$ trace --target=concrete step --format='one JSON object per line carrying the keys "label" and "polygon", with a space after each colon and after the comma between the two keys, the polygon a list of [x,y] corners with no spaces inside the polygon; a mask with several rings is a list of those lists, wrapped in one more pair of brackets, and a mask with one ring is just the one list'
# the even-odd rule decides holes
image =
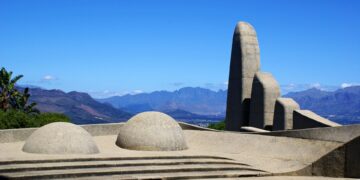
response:
{"label": "concrete step", "polygon": [[154,165],[161,166],[168,166],[181,165],[185,164],[188,165],[205,164],[230,165],[237,165],[245,167],[249,167],[249,165],[230,160],[214,159],[210,159],[204,158],[202,159],[164,159],[154,160],[150,159],[144,160],[129,160],[107,161],[102,160],[100,161],[86,161],[64,162],[38,163],[38,164],[31,163],[25,164],[26,163],[16,164],[11,164],[0,166],[0,173],[13,172],[29,171],[65,169],[86,168],[111,167],[119,167],[142,166],[150,166]]}
{"label": "concrete step", "polygon": [[216,179],[220,178],[227,179],[241,178],[248,177],[269,176],[271,174],[262,173],[256,174],[252,171],[248,171],[228,170],[226,171],[213,171],[181,172],[160,173],[146,174],[142,174],[120,175],[102,176],[82,177],[72,178],[70,179],[79,180],[96,180],[100,179],[113,180],[124,180],[124,179],[128,180],[149,179],[165,179],[169,180],[176,179]]}
{"label": "concrete step", "polygon": [[175,159],[173,160],[180,159],[210,159],[229,160],[233,160],[228,158],[215,156],[205,156],[198,155],[194,156],[148,156],[140,157],[142,156],[136,157],[102,157],[82,158],[76,158],[56,159],[43,159],[23,160],[10,160],[0,161],[0,165],[17,164],[21,164],[40,163],[47,163],[68,162],[78,162],[99,161],[109,161],[130,160],[152,160],[171,159]]}
{"label": "concrete step", "polygon": [[[184,173],[188,174],[190,172],[216,172],[219,176],[224,175],[226,171],[237,171],[237,176],[253,176],[266,175],[267,173],[263,171],[254,169],[249,167],[244,167],[243,165],[227,164],[185,164],[181,165],[175,165],[161,166],[157,165],[143,166],[114,167],[105,167],[83,168],[74,169],[42,170],[37,170],[17,172],[5,172],[0,174],[11,178],[24,179],[38,179],[61,178],[70,178],[98,176],[106,176],[119,175],[136,176],[153,174],[170,173]],[[156,176],[159,178],[160,176]]]}

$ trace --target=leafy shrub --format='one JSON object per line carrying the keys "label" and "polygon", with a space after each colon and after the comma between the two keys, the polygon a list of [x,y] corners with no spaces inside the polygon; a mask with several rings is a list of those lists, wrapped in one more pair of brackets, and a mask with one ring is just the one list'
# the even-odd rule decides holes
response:
{"label": "leafy shrub", "polygon": [[1,110],[0,111],[0,128],[3,129],[18,128],[27,127],[28,121],[32,121],[30,119],[30,116],[23,112],[11,110],[5,112]]}
{"label": "leafy shrub", "polygon": [[29,103],[28,101],[30,97],[29,88],[25,88],[23,92],[20,92],[16,87],[16,82],[21,79],[23,75],[12,77],[13,73],[11,71],[7,71],[3,66],[0,71],[0,129],[22,128],[33,127],[39,127],[49,123],[56,122],[70,122],[70,119],[66,116],[62,114],[54,113],[41,113],[41,115],[39,110],[35,108],[36,104],[35,102]]}
{"label": "leafy shrub", "polygon": [[217,130],[225,130],[225,121],[219,121],[221,122],[209,124],[208,127],[209,128]]}
{"label": "leafy shrub", "polygon": [[40,113],[42,114],[34,115],[32,116],[34,117],[33,120],[29,125],[29,126],[34,127],[40,127],[47,124],[54,122],[70,122],[70,120],[66,115],[57,113]]}
{"label": "leafy shrub", "polygon": [[55,113],[50,113],[32,114],[28,114],[24,112],[15,110],[9,110],[5,112],[1,110],[0,111],[0,129],[24,128],[35,127],[39,127],[49,123],[56,122],[70,122],[70,120],[66,115]]}

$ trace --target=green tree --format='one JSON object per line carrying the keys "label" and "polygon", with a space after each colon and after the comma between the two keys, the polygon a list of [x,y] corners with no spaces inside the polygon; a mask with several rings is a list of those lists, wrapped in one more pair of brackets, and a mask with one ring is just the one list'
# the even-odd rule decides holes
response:
{"label": "green tree", "polygon": [[39,110],[35,108],[36,104],[35,102],[28,104],[28,101],[30,96],[29,92],[29,88],[25,88],[23,93],[19,92],[20,91],[15,90],[15,93],[13,95],[12,101],[11,103],[13,108],[24,112],[28,114],[39,114],[40,112]]}
{"label": "green tree", "polygon": [[0,129],[6,129],[21,128],[38,127],[54,122],[70,122],[70,119],[66,116],[62,114],[56,113],[50,113],[32,114],[28,114],[24,112],[16,110],[11,109],[7,111],[6,112],[1,110],[0,111]]}
{"label": "green tree", "polygon": [[0,73],[0,129],[20,128],[33,127],[39,127],[49,123],[56,122],[70,122],[70,119],[66,116],[62,114],[54,113],[40,113],[40,111],[35,108],[36,103],[29,103],[30,94],[29,92],[29,88],[25,88],[22,92],[15,88],[16,83],[24,76],[22,75],[12,77],[13,72],[9,71],[8,72],[5,68],[1,68]]}
{"label": "green tree", "polygon": [[0,109],[3,109],[1,110],[6,111],[12,108],[11,103],[11,102],[15,96],[16,97],[19,92],[15,89],[15,85],[17,81],[23,77],[23,75],[19,75],[12,78],[12,74],[14,74],[10,71],[8,72],[3,66],[0,71],[0,91],[1,89],[0,96]]}
{"label": "green tree", "polygon": [[209,124],[208,127],[209,128],[217,130],[225,130],[225,121],[219,121],[221,122]]}
{"label": "green tree", "polygon": [[30,96],[29,92],[29,88],[25,88],[23,92],[18,91],[15,86],[18,80],[20,80],[23,76],[24,75],[19,75],[12,78],[12,76],[13,72],[9,71],[8,71],[3,67],[0,71],[0,91],[1,89],[0,96],[0,109],[4,111],[8,111],[10,109],[15,109],[23,112],[29,114],[37,114],[40,112],[35,108],[36,104],[37,103],[30,103],[29,105],[28,101]]}

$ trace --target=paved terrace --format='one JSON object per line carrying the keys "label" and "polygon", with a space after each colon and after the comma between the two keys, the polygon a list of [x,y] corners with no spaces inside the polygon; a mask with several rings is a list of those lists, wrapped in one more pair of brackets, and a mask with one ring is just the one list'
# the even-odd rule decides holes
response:
{"label": "paved terrace", "polygon": [[[21,179],[59,178],[98,179],[104,177],[118,179],[177,178],[240,178],[251,177],[257,179],[272,179],[276,176],[291,175],[315,175],[311,168],[315,161],[345,144],[342,142],[306,139],[289,137],[263,135],[213,131],[181,123],[189,149],[180,151],[138,151],[122,149],[115,145],[117,134],[116,129],[123,124],[96,125],[82,126],[93,135],[95,141],[101,153],[90,155],[50,155],[26,153],[21,150],[25,140],[35,129],[5,130],[0,132],[0,175]],[[310,177],[307,179],[323,179],[320,177]],[[290,177],[281,177],[287,179]],[[291,179],[299,179],[295,177]]]}

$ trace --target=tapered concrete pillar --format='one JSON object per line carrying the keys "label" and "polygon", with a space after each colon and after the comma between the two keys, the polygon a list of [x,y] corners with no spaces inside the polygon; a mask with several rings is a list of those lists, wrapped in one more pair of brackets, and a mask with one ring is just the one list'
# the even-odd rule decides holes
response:
{"label": "tapered concrete pillar", "polygon": [[284,130],[293,129],[293,111],[296,110],[300,109],[299,104],[296,102],[291,98],[278,98],[276,101],[275,106],[274,119],[273,128],[274,132],[276,130]]}
{"label": "tapered concrete pillar", "polygon": [[293,129],[303,129],[308,128],[327,127],[332,127],[341,126],[340,124],[336,123],[318,115],[315,113],[309,110],[295,110],[293,113]]}
{"label": "tapered concrete pillar", "polygon": [[280,95],[280,90],[279,86],[277,82],[270,73],[261,72],[257,72],[255,76],[253,81],[252,88],[250,108],[250,126],[264,129],[267,126],[272,128],[274,115],[275,104],[276,100]]}
{"label": "tapered concrete pillar", "polygon": [[229,78],[228,89],[227,105],[226,114],[226,130],[239,131],[241,126],[247,126],[249,121],[249,110],[251,94],[252,83],[255,73],[259,71],[260,65],[260,54],[258,42],[255,30],[251,25],[245,22],[239,22],[235,28],[233,37]]}

